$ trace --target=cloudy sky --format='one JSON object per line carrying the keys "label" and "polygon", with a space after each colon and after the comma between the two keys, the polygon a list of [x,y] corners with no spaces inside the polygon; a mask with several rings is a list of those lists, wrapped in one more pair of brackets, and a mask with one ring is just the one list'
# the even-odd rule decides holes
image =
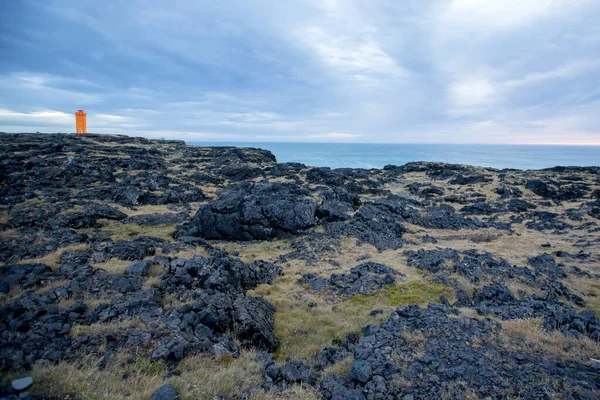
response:
{"label": "cloudy sky", "polygon": [[74,111],[80,107],[88,111],[88,132],[117,133],[201,141],[301,141],[495,143],[575,143],[600,144],[600,0],[219,0],[109,0],[14,0],[0,3],[0,132],[74,132]]}

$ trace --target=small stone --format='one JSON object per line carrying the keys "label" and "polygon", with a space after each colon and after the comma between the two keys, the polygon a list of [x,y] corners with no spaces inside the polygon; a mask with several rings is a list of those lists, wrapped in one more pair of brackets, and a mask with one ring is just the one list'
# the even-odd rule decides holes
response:
{"label": "small stone", "polygon": [[17,391],[21,391],[24,390],[33,384],[33,378],[31,377],[23,377],[25,378],[16,379],[12,381],[12,388]]}
{"label": "small stone", "polygon": [[287,363],[280,370],[281,375],[286,382],[291,383],[299,382],[301,380],[301,376],[300,372],[295,364]]}
{"label": "small stone", "polygon": [[280,373],[280,369],[278,365],[275,363],[271,364],[265,368],[265,374],[273,380],[275,380],[279,377]]}
{"label": "small stone", "polygon": [[180,396],[176,388],[171,384],[164,384],[158,389],[152,395],[150,400],[180,400]]}
{"label": "small stone", "polygon": [[2,280],[4,281],[0,281],[0,293],[9,293],[11,289],[10,283],[6,281]]}
{"label": "small stone", "polygon": [[372,375],[372,370],[370,365],[367,361],[359,360],[354,362],[351,368],[350,372],[350,376],[354,379],[360,382],[364,383],[368,382]]}
{"label": "small stone", "polygon": [[442,295],[440,295],[440,303],[446,306],[450,307],[450,304],[447,299],[446,296]]}
{"label": "small stone", "polygon": [[149,268],[151,264],[147,261],[139,261],[132,264],[126,268],[125,273],[127,275],[137,275],[146,276]]}

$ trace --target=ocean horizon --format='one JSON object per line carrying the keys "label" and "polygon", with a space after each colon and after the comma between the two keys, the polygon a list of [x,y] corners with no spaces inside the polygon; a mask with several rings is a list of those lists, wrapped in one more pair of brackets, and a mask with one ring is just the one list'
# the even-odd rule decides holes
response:
{"label": "ocean horizon", "polygon": [[298,162],[310,166],[338,168],[383,168],[386,164],[401,165],[409,162],[422,161],[464,164],[501,169],[507,168],[520,169],[540,169],[558,166],[600,166],[600,146],[584,145],[490,144],[412,144],[319,143],[293,142],[212,142],[188,141],[187,145],[204,146],[221,146],[254,147],[269,150],[274,154],[278,162]]}

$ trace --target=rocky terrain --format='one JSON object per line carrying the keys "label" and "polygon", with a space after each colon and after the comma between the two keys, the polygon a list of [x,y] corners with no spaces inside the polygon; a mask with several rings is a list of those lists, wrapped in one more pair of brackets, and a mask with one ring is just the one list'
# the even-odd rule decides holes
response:
{"label": "rocky terrain", "polygon": [[184,142],[102,135],[4,135],[0,135],[0,337],[1,399],[403,399],[597,399],[600,392],[600,168],[557,167],[538,171],[502,170],[450,164],[418,162],[376,170],[315,168],[296,163],[278,163],[270,151],[248,148],[187,146]]}

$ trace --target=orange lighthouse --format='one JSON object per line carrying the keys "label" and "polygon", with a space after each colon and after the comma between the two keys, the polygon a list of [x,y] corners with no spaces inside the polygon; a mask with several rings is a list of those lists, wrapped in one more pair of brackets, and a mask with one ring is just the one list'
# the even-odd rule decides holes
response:
{"label": "orange lighthouse", "polygon": [[87,114],[81,109],[80,109],[75,112],[76,120],[76,133],[79,134],[84,134],[87,132],[86,117]]}

